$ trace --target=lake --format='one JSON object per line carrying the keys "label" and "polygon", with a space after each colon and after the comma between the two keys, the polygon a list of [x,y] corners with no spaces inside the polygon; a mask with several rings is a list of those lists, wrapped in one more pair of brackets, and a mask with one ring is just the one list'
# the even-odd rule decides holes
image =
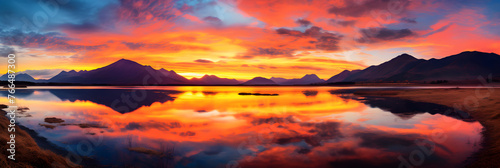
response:
{"label": "lake", "polygon": [[[19,107],[28,107],[19,111],[21,117],[18,122],[37,136],[36,140],[41,147],[53,150],[79,164],[90,166],[125,167],[406,167],[410,166],[423,167],[463,167],[467,159],[481,148],[482,137],[481,132],[483,127],[479,123],[462,112],[455,112],[446,106],[390,98],[368,97],[358,97],[334,87],[229,87],[164,86],[160,87],[31,87],[27,89],[19,89],[15,92]],[[45,120],[54,117],[65,121]],[[2,96],[6,97],[7,91],[1,90]],[[5,105],[7,99],[3,98]]]}

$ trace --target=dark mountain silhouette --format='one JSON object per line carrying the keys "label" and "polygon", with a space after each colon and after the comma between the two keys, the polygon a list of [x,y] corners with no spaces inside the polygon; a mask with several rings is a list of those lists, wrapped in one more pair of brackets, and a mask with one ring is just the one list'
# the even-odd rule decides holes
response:
{"label": "dark mountain silhouette", "polygon": [[48,82],[63,83],[95,84],[127,85],[142,85],[146,83],[150,85],[155,84],[185,84],[187,80],[183,76],[177,75],[174,71],[160,70],[156,70],[149,66],[144,66],[136,62],[130,60],[122,59],[105,67],[104,67],[93,70],[87,71],[81,71],[77,72],[73,70],[68,72],[63,71],[57,75],[52,78],[48,80]]}
{"label": "dark mountain silhouette", "polygon": [[386,81],[423,81],[446,80],[455,81],[464,80],[477,80],[478,75],[486,78],[491,73],[493,77],[500,76],[500,56],[494,53],[488,53],[473,51],[467,51],[459,54],[450,56],[440,59],[433,59],[427,60],[421,59],[417,59],[407,54],[401,55],[389,61],[376,66],[371,66],[342,80],[345,81],[365,81],[369,82]]}
{"label": "dark mountain silhouette", "polygon": [[[488,53],[473,51],[468,51],[440,59],[429,59],[431,60],[418,59],[408,54],[403,54],[379,65],[371,66],[363,70],[344,71],[328,79],[326,83],[345,82],[403,82],[410,81],[414,82],[423,81],[457,81],[476,80],[480,75],[486,78],[491,74],[495,79],[500,77],[500,56],[494,53]],[[37,81],[27,74],[18,74],[16,81],[65,83],[86,84],[131,85],[199,85],[237,85],[242,83],[234,79],[220,78],[214,75],[206,75],[201,78],[194,78],[189,80],[172,70],[161,69],[157,70],[149,66],[145,66],[130,60],[122,59],[107,66],[93,70],[87,71],[63,71],[49,80],[43,81],[41,80]],[[325,83],[326,82],[314,74],[309,74],[299,79],[289,79],[273,77],[269,79],[257,77],[242,84],[244,85],[305,85]],[[3,75],[0,80],[7,80],[7,76]]]}
{"label": "dark mountain silhouette", "polygon": [[280,84],[287,82],[289,79],[276,77],[273,77],[269,79],[275,82],[275,83]]}
{"label": "dark mountain silhouette", "polygon": [[188,83],[189,81],[188,79],[176,73],[175,71],[171,70],[170,71],[166,70],[163,68],[162,68],[159,70],[158,71],[167,77],[184,83]]}
{"label": "dark mountain silhouette", "polygon": [[356,73],[360,72],[362,70],[356,70],[348,71],[350,70],[345,70],[340,73],[336,75],[331,77],[331,78],[326,81],[326,83],[330,83],[341,82],[346,79],[346,78],[355,74]]}
{"label": "dark mountain silhouette", "polygon": [[324,80],[319,78],[316,74],[308,74],[303,77],[299,79],[292,79],[287,81],[281,84],[286,85],[306,85],[318,83],[322,83],[325,82]]}
{"label": "dark mountain silhouette", "polygon": [[269,79],[261,77],[256,77],[252,79],[243,83],[242,85],[278,85],[275,82]]}
{"label": "dark mountain silhouette", "polygon": [[365,69],[346,78],[344,81],[374,81],[385,80],[391,77],[402,73],[407,71],[425,60],[420,60],[408,54],[402,54],[390,60],[379,65],[371,66]]}
{"label": "dark mountain silhouette", "polygon": [[389,78],[386,80],[397,81],[405,80],[416,81],[451,80],[476,80],[480,76],[486,77],[491,74],[492,76],[497,77],[500,75],[500,55],[493,53],[488,53],[473,51],[468,52],[463,52],[459,54],[450,56],[440,59],[432,59],[422,62],[405,72]]}
{"label": "dark mountain silhouette", "polygon": [[241,83],[235,79],[221,78],[218,77],[214,75],[204,75],[203,77],[199,78],[193,78],[189,81],[193,84],[198,85],[237,85]]}
{"label": "dark mountain silhouette", "polygon": [[[20,81],[33,82],[37,82],[36,79],[35,79],[31,76],[25,73],[20,73],[22,74],[15,74],[15,81]],[[8,79],[8,74],[5,74],[0,77],[0,81],[7,81]]]}

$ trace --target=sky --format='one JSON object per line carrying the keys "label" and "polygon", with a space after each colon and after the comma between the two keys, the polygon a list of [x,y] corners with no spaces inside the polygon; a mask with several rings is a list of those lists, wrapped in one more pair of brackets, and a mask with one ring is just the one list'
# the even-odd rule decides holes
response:
{"label": "sky", "polygon": [[500,1],[489,0],[479,1],[453,0],[247,0],[102,0],[98,1],[76,0],[18,0],[14,1],[0,1],[0,60],[6,64],[0,64],[0,68],[7,69],[7,55],[15,52],[17,60],[17,71],[27,73],[38,79],[48,79],[63,70],[90,70],[105,66],[122,58],[129,59],[157,69],[163,68],[174,71],[188,78],[212,74],[221,77],[241,79],[250,79],[256,76],[269,77],[299,78],[307,74],[316,74],[321,78],[326,79],[344,70],[361,69],[387,61],[403,53],[407,53],[421,59],[440,58],[466,51],[500,52]]}

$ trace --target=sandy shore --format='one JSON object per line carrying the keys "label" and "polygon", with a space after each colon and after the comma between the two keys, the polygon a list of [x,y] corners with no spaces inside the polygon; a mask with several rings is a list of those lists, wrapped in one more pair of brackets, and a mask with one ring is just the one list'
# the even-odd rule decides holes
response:
{"label": "sandy shore", "polygon": [[464,89],[455,88],[453,89],[425,89],[403,90],[364,90],[355,92],[354,94],[362,96],[371,96],[394,97],[416,101],[434,103],[448,106],[460,109],[467,112],[484,126],[485,130],[483,131],[484,137],[484,141],[483,148],[472,158],[473,162],[467,167],[492,167],[496,168],[500,167],[500,88]]}
{"label": "sandy shore", "polygon": [[7,150],[8,146],[5,142],[9,141],[10,139],[8,130],[8,126],[10,123],[7,117],[5,116],[6,112],[2,110],[0,110],[0,130],[0,142],[2,142],[2,145],[0,145],[0,163],[1,167],[9,168],[26,167],[81,167],[73,164],[64,157],[56,154],[51,151],[42,149],[38,146],[34,139],[25,131],[20,128],[19,126],[15,126],[15,136],[16,146],[15,161],[8,159],[7,156],[8,151]]}

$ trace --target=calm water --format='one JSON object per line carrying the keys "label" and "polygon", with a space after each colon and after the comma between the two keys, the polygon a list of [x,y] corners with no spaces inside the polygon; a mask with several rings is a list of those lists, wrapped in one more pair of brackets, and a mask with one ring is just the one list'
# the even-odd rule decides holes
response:
{"label": "calm water", "polygon": [[[59,148],[58,153],[65,156],[71,156],[72,161],[86,165],[98,164],[102,166],[127,167],[396,167],[407,164],[425,167],[462,167],[465,160],[480,148],[482,126],[476,121],[455,113],[444,115],[447,107],[432,104],[381,98],[354,97],[348,94],[338,94],[337,88],[327,87],[158,87],[138,88],[116,87],[58,87],[16,90],[18,106],[29,107],[19,120],[20,124],[38,133],[44,147]],[[48,123],[43,120],[47,117],[55,117],[63,119],[63,123]],[[268,94],[280,94],[277,96],[238,95],[242,92]],[[1,91],[3,98],[7,92]]]}

